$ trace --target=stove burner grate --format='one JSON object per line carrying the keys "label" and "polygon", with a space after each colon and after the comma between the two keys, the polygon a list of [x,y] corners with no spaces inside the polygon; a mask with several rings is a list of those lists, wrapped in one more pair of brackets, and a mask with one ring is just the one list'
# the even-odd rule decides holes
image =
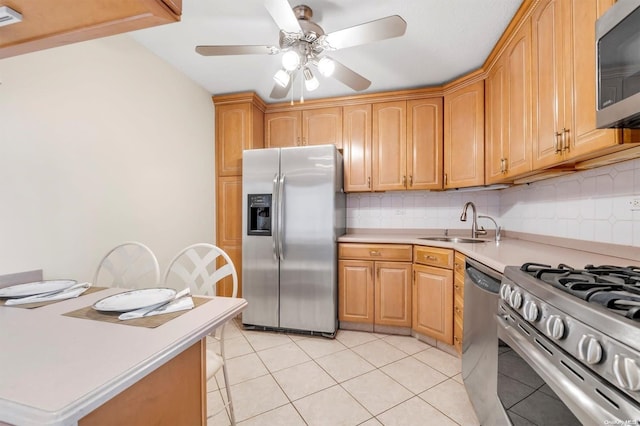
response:
{"label": "stove burner grate", "polygon": [[524,263],[520,269],[530,275],[567,293],[591,303],[599,304],[616,313],[635,320],[640,320],[640,267],[632,266],[623,267],[608,265],[595,266],[587,265],[582,269],[577,269],[565,264],[560,264],[556,267],[538,263]]}

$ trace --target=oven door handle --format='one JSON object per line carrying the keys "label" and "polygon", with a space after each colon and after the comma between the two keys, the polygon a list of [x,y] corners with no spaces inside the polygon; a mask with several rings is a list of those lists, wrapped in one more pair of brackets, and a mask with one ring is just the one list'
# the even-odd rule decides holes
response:
{"label": "oven door handle", "polygon": [[[496,318],[499,338],[509,345],[546,382],[583,424],[601,424],[605,419],[613,424],[617,421],[624,423],[630,417],[624,418],[625,413],[617,413],[620,417],[615,417],[611,409],[604,408],[601,401],[595,400],[583,390],[567,376],[568,371],[562,371],[553,363],[547,359],[546,350],[541,343],[537,343],[538,347],[507,321],[508,315],[497,314]],[[588,373],[580,366],[570,359],[565,357],[562,361],[574,371]],[[535,336],[532,340],[540,342]],[[558,353],[557,348],[552,349]],[[599,419],[598,423],[593,421]]]}

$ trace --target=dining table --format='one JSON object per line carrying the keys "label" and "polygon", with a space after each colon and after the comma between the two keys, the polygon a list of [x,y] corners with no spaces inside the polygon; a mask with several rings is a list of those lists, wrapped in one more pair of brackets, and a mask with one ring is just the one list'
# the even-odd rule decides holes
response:
{"label": "dining table", "polygon": [[217,297],[193,297],[199,301],[193,309],[171,314],[171,319],[150,325],[112,319],[107,321],[91,315],[91,307],[99,300],[129,290],[121,288],[100,288],[77,297],[33,308],[17,306],[0,306],[0,425],[113,425],[117,424],[206,425],[206,336],[246,309],[247,301],[241,298]]}

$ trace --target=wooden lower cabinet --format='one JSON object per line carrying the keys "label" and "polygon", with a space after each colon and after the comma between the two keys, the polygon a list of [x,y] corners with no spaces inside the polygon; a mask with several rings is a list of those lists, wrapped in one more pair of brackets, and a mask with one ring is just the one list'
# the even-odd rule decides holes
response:
{"label": "wooden lower cabinet", "polygon": [[338,262],[339,268],[339,320],[357,323],[373,324],[374,318],[374,303],[373,262],[369,261],[347,260],[341,260]]}
{"label": "wooden lower cabinet", "polygon": [[163,365],[79,420],[77,425],[84,426],[127,425],[205,425],[207,421],[205,363],[206,340],[202,339]]}
{"label": "wooden lower cabinet", "polygon": [[414,264],[413,295],[413,331],[431,337],[450,345],[453,343],[453,270]]}
{"label": "wooden lower cabinet", "polygon": [[453,345],[453,313],[454,302],[453,298],[454,278],[453,274],[454,260],[454,251],[450,249],[420,246],[414,246],[413,285],[413,331],[436,339],[450,345]]}
{"label": "wooden lower cabinet", "polygon": [[[411,324],[411,273],[412,269],[411,256],[411,245],[373,244],[339,244],[339,313],[340,327],[370,331],[375,331],[377,327],[401,327],[410,330]],[[378,258],[382,260],[370,260]]]}
{"label": "wooden lower cabinet", "polygon": [[465,269],[465,263],[466,259],[464,255],[458,252],[455,253],[454,268],[454,327],[453,344],[459,354],[462,352],[463,327],[464,311],[464,291]]}
{"label": "wooden lower cabinet", "polygon": [[403,262],[375,262],[375,274],[376,276],[374,288],[374,324],[404,327],[411,327],[411,279],[412,264]]}

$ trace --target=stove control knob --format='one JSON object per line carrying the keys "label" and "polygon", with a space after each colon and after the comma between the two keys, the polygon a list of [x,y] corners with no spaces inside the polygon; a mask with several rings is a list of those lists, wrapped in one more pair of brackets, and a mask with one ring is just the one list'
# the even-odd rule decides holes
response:
{"label": "stove control knob", "polygon": [[509,302],[510,306],[515,309],[519,309],[522,304],[522,296],[521,292],[517,290],[513,290],[510,295]]}
{"label": "stove control knob", "polygon": [[550,337],[556,340],[560,340],[564,338],[565,330],[565,326],[564,322],[560,316],[556,315],[551,315],[548,320],[546,325],[547,333]]}
{"label": "stove control knob", "polygon": [[619,384],[622,388],[629,390],[636,391],[640,390],[640,366],[635,358],[633,358],[619,354],[614,355],[613,371]]}
{"label": "stove control knob", "polygon": [[502,284],[500,290],[500,296],[502,300],[509,301],[509,300],[511,293],[511,286],[507,284]]}
{"label": "stove control knob", "polygon": [[593,365],[598,363],[602,360],[603,350],[601,345],[595,337],[590,335],[583,335],[578,344],[578,355],[579,359],[588,364]]}
{"label": "stove control knob", "polygon": [[523,311],[524,317],[527,321],[532,322],[536,322],[539,318],[539,309],[537,305],[534,301],[530,300],[529,300],[525,302],[525,303]]}

